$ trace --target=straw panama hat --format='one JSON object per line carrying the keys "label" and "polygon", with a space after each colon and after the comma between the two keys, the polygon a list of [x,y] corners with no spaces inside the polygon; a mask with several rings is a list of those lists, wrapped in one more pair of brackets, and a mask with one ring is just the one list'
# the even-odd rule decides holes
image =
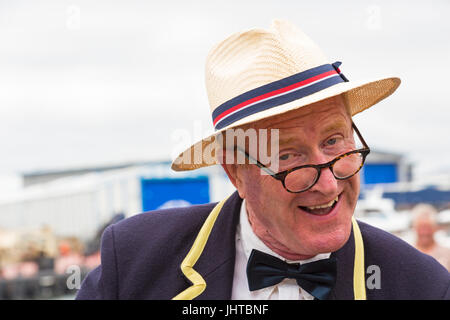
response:
{"label": "straw panama hat", "polygon": [[179,155],[172,163],[172,169],[176,171],[191,170],[219,163],[214,151],[216,141],[215,137],[229,129],[294,110],[328,98],[342,94],[347,107],[352,116],[370,107],[392,94],[402,82],[396,77],[387,77],[362,81],[349,81],[341,72],[339,68],[340,62],[330,63],[317,45],[305,34],[289,22],[275,19],[269,29],[253,29],[233,34],[213,47],[207,56],[205,72],[207,92],[215,129],[215,133],[195,143]]}

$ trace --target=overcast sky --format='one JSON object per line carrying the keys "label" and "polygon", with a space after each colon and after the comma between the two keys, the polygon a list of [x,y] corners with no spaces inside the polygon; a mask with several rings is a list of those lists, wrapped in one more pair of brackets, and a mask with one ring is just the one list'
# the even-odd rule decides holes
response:
{"label": "overcast sky", "polygon": [[401,76],[402,84],[397,92],[383,102],[355,117],[355,121],[369,145],[375,149],[405,154],[415,166],[417,174],[422,175],[438,170],[450,172],[450,90],[448,76],[450,69],[450,1],[263,1],[88,1],[72,0],[36,1],[0,0],[0,174],[37,170],[117,163],[127,161],[169,158],[178,142],[174,139],[175,133],[184,130],[195,138],[198,131],[211,131],[212,127],[204,81],[204,61],[210,47],[233,32],[254,27],[269,27],[272,18],[285,18],[295,23],[320,45],[331,61],[342,61],[341,71],[351,80],[390,75]]}

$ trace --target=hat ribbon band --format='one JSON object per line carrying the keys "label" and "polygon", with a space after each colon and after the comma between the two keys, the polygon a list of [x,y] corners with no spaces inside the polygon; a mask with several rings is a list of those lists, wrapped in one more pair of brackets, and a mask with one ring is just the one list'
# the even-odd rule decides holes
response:
{"label": "hat ribbon band", "polygon": [[339,67],[342,62],[336,62],[332,64],[325,64],[290,76],[248,91],[224,103],[215,109],[212,114],[213,122],[216,130],[221,129],[252,114],[300,99],[325,89],[336,84],[348,81],[346,77],[341,73]]}

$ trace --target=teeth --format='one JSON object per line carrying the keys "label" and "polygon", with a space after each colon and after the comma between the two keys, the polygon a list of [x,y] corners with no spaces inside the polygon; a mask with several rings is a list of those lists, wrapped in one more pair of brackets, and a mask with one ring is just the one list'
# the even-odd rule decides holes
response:
{"label": "teeth", "polygon": [[321,205],[315,206],[313,206],[305,207],[311,210],[325,208],[332,207],[330,206],[334,205],[334,203],[338,201],[338,197],[336,197],[336,198],[332,200],[328,203]]}

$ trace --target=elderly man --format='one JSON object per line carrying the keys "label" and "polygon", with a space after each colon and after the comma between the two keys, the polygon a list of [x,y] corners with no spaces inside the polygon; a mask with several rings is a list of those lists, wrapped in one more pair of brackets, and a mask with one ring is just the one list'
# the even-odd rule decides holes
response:
{"label": "elderly man", "polygon": [[[293,25],[284,21],[275,21],[269,30],[255,29],[233,34],[212,49],[206,62],[206,82],[215,132],[187,149],[171,164],[174,171],[191,170],[213,164],[221,164],[238,192],[218,203],[150,212],[132,217],[107,228],[102,237],[102,264],[86,277],[78,294],[77,299],[362,299],[449,299],[450,274],[437,262],[392,235],[355,220],[353,214],[359,192],[359,172],[370,149],[352,121],[352,116],[370,107],[394,92],[400,83],[399,78],[383,78],[365,82],[351,82],[340,72],[339,63],[330,64],[316,44]],[[237,133],[257,132],[257,145],[249,139],[240,144],[235,142],[240,137]],[[238,161],[240,155],[245,161]]]}
{"label": "elderly man", "polygon": [[431,204],[421,203],[415,206],[412,211],[413,219],[412,223],[416,234],[416,238],[415,247],[422,252],[427,254],[433,257],[450,271],[450,248],[448,248],[443,246],[435,240],[435,234],[439,229],[436,219],[437,215],[437,211]]}

